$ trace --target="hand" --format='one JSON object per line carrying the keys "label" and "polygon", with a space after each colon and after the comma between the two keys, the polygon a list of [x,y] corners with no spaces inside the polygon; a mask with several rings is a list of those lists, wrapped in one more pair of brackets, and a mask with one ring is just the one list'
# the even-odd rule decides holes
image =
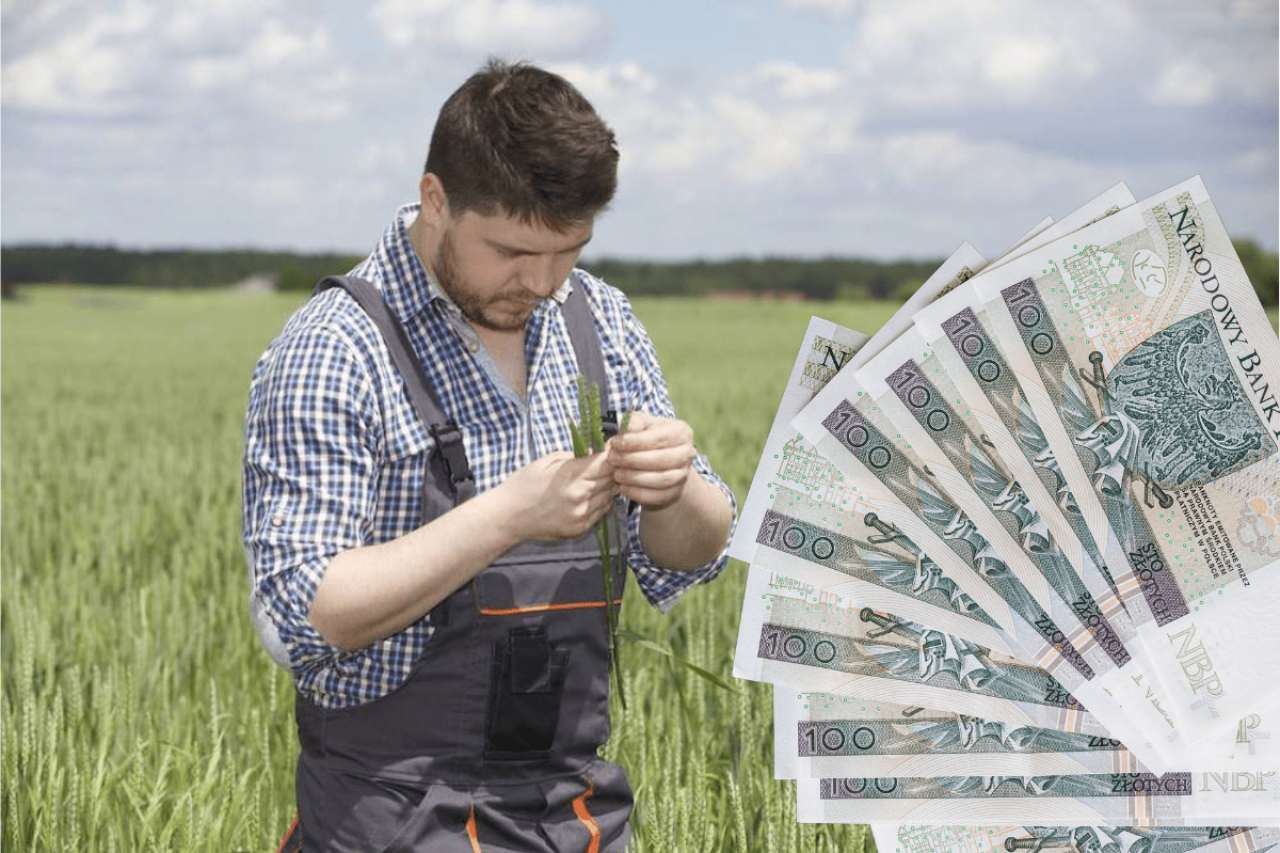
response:
{"label": "hand", "polygon": [[632,415],[627,430],[609,440],[606,447],[614,482],[622,495],[651,510],[665,509],[680,499],[690,476],[695,455],[693,431],[684,421],[656,417],[636,410]]}
{"label": "hand", "polygon": [[570,539],[583,535],[608,511],[618,493],[614,484],[612,465],[604,452],[578,458],[568,451],[557,451],[542,457],[514,473],[495,490],[501,493],[511,521],[511,529],[520,541]]}

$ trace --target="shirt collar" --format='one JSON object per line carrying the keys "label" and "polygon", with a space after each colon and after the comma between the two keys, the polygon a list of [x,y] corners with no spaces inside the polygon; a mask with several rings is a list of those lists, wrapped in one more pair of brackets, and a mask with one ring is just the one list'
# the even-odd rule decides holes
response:
{"label": "shirt collar", "polygon": [[[428,270],[410,241],[408,229],[420,212],[420,204],[416,202],[400,206],[375,252],[376,262],[382,267],[384,299],[403,321],[417,315],[433,302],[439,301],[445,313],[460,317],[460,310]],[[573,272],[549,298],[561,305],[573,290]],[[535,310],[535,316],[547,310],[547,302],[543,301]]]}

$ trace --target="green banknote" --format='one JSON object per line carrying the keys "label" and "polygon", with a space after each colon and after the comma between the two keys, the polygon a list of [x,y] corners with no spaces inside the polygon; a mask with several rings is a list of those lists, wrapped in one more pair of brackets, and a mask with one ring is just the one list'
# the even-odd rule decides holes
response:
{"label": "green banknote", "polygon": [[[1077,649],[1067,633],[1078,620],[1039,576],[1016,574],[1013,564],[1017,555],[998,548],[954,501],[895,426],[854,379],[842,373],[838,401],[826,412],[811,404],[792,422],[877,508],[874,519],[886,537],[904,535],[920,545],[958,583],[994,618],[1008,618],[1005,628],[1016,642],[1015,654],[1023,660],[1047,669],[1101,719],[1119,719],[1119,703],[1096,682],[1095,667],[1115,667],[1096,643]],[[1005,606],[997,610],[993,597]]]}
{"label": "green banknote", "polygon": [[854,357],[868,340],[867,335],[812,316],[790,374],[747,496],[739,512],[739,521],[729,547],[730,556],[748,562],[753,561],[757,545],[756,538],[763,516],[773,501],[778,489],[788,487],[804,489],[809,485],[794,476],[793,467],[784,463],[811,449],[790,425],[791,418],[843,367]]}
{"label": "green banknote", "polygon": [[966,821],[987,824],[1036,824],[1110,826],[1158,826],[1271,825],[1279,823],[1277,773],[1272,771],[1169,773],[1162,776],[1138,773],[1014,776],[866,777],[806,778],[797,780],[798,819],[802,822],[878,823],[943,825]]}
{"label": "green banknote", "polygon": [[[920,549],[905,536],[885,541],[866,521],[862,505],[853,497],[836,501],[836,510],[811,495],[779,485],[772,504],[761,519],[752,571],[748,573],[740,631],[747,638],[739,646],[747,660],[734,664],[747,677],[753,666],[755,645],[761,622],[769,617],[764,605],[772,596],[785,595],[814,604],[854,602],[877,609],[885,609],[1011,655],[1011,638]],[[791,450],[800,456],[797,464],[812,462],[807,451]],[[841,486],[838,480],[822,491],[822,495]]]}
{"label": "green banknote", "polygon": [[789,692],[780,687],[774,691],[775,778],[834,777],[898,777],[963,775],[1060,775],[1148,771],[1128,749],[1112,738],[984,719],[949,711],[818,692]]}
{"label": "green banknote", "polygon": [[1193,741],[1208,739],[1280,697],[1280,682],[1265,676],[1280,664],[1280,627],[1272,616],[1280,602],[1280,531],[1269,515],[1280,481],[1278,462],[1280,349],[1202,182],[1193,179],[1008,264],[973,282],[977,303],[956,308],[948,296],[916,316],[922,327],[940,328],[976,378],[991,385],[1008,410],[1026,404],[1097,541],[1107,541],[1106,563],[1162,684],[1174,724]]}
{"label": "green banknote", "polygon": [[[1036,476],[1029,460],[1018,451],[1006,458],[974,413],[982,410],[969,404],[960,394],[919,330],[913,328],[855,373],[856,378],[962,510],[975,519],[983,533],[1019,558],[1014,568],[1029,586],[1045,583],[1074,617],[1069,634],[1073,644],[1085,651],[1095,642],[1111,663],[1097,666],[1098,683],[1120,701],[1126,716],[1104,719],[1114,736],[1132,745],[1153,771],[1162,772],[1179,767],[1158,748],[1151,735],[1165,724],[1155,705],[1144,697],[1155,681],[1134,625],[1101,569],[1065,522],[1051,527],[1040,507],[1056,507]],[[828,386],[827,392],[843,384],[839,379]]]}
{"label": "green banknote", "polygon": [[[737,676],[796,688],[936,708],[988,719],[1109,737],[1107,730],[1073,697],[1061,682],[1045,670],[894,613],[872,609],[852,600],[816,602],[793,596],[790,590],[779,590],[763,599],[744,603],[744,623],[759,627],[755,634],[740,630],[735,666]],[[748,572],[760,573],[766,571],[753,564]]]}
{"label": "green banknote", "polygon": [[1018,853],[1022,851],[1050,853],[1265,853],[1280,842],[1280,829],[1272,827],[1225,826],[1145,827],[1081,825],[1077,826],[965,825],[913,825],[879,824],[873,827],[878,853]]}

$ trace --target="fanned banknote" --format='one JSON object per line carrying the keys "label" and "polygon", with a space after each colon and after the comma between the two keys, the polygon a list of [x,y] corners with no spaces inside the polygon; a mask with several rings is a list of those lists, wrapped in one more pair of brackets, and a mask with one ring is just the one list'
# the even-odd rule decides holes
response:
{"label": "fanned banknote", "polygon": [[1057,853],[1266,853],[1280,842],[1280,829],[1273,827],[1224,826],[1144,827],[1081,825],[1076,826],[968,825],[916,825],[876,824],[873,831],[879,853]]}
{"label": "fanned banknote", "polygon": [[[973,284],[983,304],[933,320],[980,375],[992,375],[1002,364],[983,357],[997,351],[1017,383],[1098,539],[1108,539],[1108,566],[1159,675],[1175,724],[1192,740],[1204,740],[1278,698],[1280,683],[1262,676],[1280,663],[1280,627],[1272,617],[1280,598],[1275,528],[1257,522],[1258,508],[1276,495],[1280,407],[1273,389],[1280,386],[1280,349],[1202,183],[1197,177],[1004,266]],[[936,315],[945,298],[921,313]]]}
{"label": "fanned banknote", "polygon": [[992,616],[991,596],[1006,603],[1010,621],[1005,627],[1017,644],[1014,654],[1054,674],[1068,690],[1103,719],[1119,717],[1119,704],[1094,682],[1095,667],[1111,664],[1096,645],[1079,648],[1070,640],[1071,620],[1076,618],[1039,577],[1025,577],[1035,588],[1028,587],[1010,565],[1011,555],[996,548],[979,530],[974,522],[955,503],[866,394],[842,375],[841,385],[849,389],[852,399],[842,399],[829,413],[819,414],[811,404],[792,423],[880,509],[875,518],[886,538],[904,535],[923,546],[966,591]]}
{"label": "fanned banknote", "polygon": [[[820,604],[854,602],[877,609],[886,609],[1011,655],[1011,639],[992,618],[945,576],[928,555],[906,537],[885,541],[865,521],[864,509],[857,500],[839,501],[837,510],[813,496],[778,484],[772,507],[766,511],[757,534],[758,549],[748,574],[740,631],[746,638],[738,648],[754,656],[755,640],[770,601],[779,596]],[[792,450],[797,466],[811,463],[808,452]],[[784,455],[783,466],[794,464]]]}
{"label": "fanned banknote", "polygon": [[755,636],[740,630],[735,676],[811,690],[956,711],[981,718],[1109,737],[1109,733],[1052,674],[1038,667],[889,612],[874,610],[851,601],[818,604],[780,594],[763,601],[747,601],[743,609],[757,611],[743,618],[761,627]]}
{"label": "fanned banknote", "polygon": [[983,823],[1025,823],[1146,826],[1276,825],[1280,822],[1275,771],[1170,773],[1163,776],[1130,773],[1022,776],[870,777],[804,778],[796,780],[799,822],[954,824],[961,820]]}
{"label": "fanned banknote", "polygon": [[729,555],[746,562],[752,562],[757,547],[756,536],[763,517],[780,485],[794,485],[796,481],[788,478],[785,462],[791,454],[807,450],[807,445],[790,424],[791,416],[802,408],[858,351],[868,340],[867,335],[812,316],[786,385],[748,494],[739,513],[739,521],[729,547]]}
{"label": "fanned banknote", "polygon": [[830,777],[879,777],[965,775],[1020,775],[1079,774],[1148,771],[1123,745],[1115,739],[970,716],[950,711],[826,693],[788,691],[780,687],[774,693],[775,778]]}
{"label": "fanned banknote", "polygon": [[[1179,766],[1157,748],[1150,734],[1161,724],[1154,707],[1144,699],[1143,678],[1151,679],[1151,669],[1133,623],[1103,573],[1067,526],[1052,529],[1039,507],[1054,506],[1022,454],[1006,459],[974,414],[977,409],[962,398],[919,331],[912,328],[855,374],[877,407],[888,417],[956,504],[977,523],[982,534],[1014,556],[1014,571],[1034,581],[1042,578],[1073,617],[1071,642],[1084,650],[1092,638],[1109,659],[1096,668],[1099,684],[1120,702],[1127,714],[1104,720],[1115,736],[1134,746],[1157,773]],[[1030,474],[1031,491],[1020,484]]]}
{"label": "fanned banknote", "polygon": [[[1001,458],[956,392],[934,364],[923,365],[933,355],[916,330],[908,329],[854,373],[845,370],[824,388],[794,423],[813,440],[822,440],[816,430],[844,420],[833,414],[850,406],[868,421],[878,416],[881,427],[892,427],[898,451],[908,462],[914,450],[924,476],[911,483],[910,471],[893,478],[891,464],[869,466],[895,493],[945,537],[956,538],[958,512],[973,526],[966,532],[976,546],[998,554],[1009,577],[999,582],[1002,596],[1032,625],[1052,624],[1060,628],[1098,676],[1095,688],[1132,706],[1143,706],[1142,688],[1131,681],[1133,653],[1124,641],[1135,641],[1135,631],[1102,573],[1072,536],[1070,557],[1062,548],[1037,507]],[[1026,244],[1033,251],[1064,231],[1110,215],[1134,200],[1126,186],[1118,184]],[[1132,720],[1094,701],[1118,737],[1132,744],[1158,770],[1172,769],[1149,739],[1151,720]],[[931,488],[926,477],[935,475],[941,488]],[[1001,259],[988,270],[1013,261]],[[1123,634],[1111,624],[1120,622]],[[1079,569],[1086,569],[1087,584]]]}
{"label": "fanned banknote", "polygon": [[[1203,830],[1203,824],[1264,824],[1280,820],[1271,728],[1280,691],[1241,677],[1252,661],[1257,682],[1266,682],[1280,630],[1258,622],[1280,595],[1272,565],[1280,563],[1280,408],[1272,393],[1280,352],[1202,186],[1195,180],[1137,205],[1121,184],[1057,224],[1043,223],[989,266],[966,243],[872,339],[814,318],[784,395],[732,548],[750,562],[734,674],[775,683],[776,771],[795,776],[801,821],[1005,822],[1007,851],[1055,846],[1078,853],[1253,853],[1272,844],[1255,829]],[[1236,659],[1232,633],[1253,639],[1265,652]],[[1204,626],[1190,618],[1198,609],[1242,618]],[[821,403],[822,388],[835,379],[825,394],[849,390],[835,408]],[[923,392],[948,403],[943,407],[916,405]],[[1169,687],[1173,674],[1191,683],[1179,696]],[[972,353],[974,325],[985,350]]]}

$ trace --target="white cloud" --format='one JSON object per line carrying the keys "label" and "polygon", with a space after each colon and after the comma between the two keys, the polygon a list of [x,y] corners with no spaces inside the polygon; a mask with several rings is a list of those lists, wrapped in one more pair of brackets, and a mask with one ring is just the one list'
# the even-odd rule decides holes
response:
{"label": "white cloud", "polygon": [[855,36],[845,49],[845,59],[853,77],[879,99],[908,107],[958,107],[968,103],[1023,103],[1069,81],[1089,79],[1100,71],[1102,54],[1133,27],[1133,15],[1120,3],[1103,12],[1097,3],[1023,4],[986,0],[917,0],[911,4],[869,0]]}
{"label": "white cloud", "polygon": [[[904,187],[946,187],[946,193],[938,196],[939,202],[975,204],[985,201],[1010,206],[1030,199],[1053,200],[1073,197],[1081,186],[1102,188],[1115,182],[1110,164],[1090,163],[1062,156],[1043,153],[1010,142],[973,140],[955,131],[932,130],[888,135],[878,142],[877,165],[886,180]],[[1041,215],[1055,212],[1046,210]]]}
{"label": "white cloud", "polygon": [[589,2],[547,2],[543,0],[379,0],[369,13],[388,43],[401,48],[437,44],[474,51],[501,52],[565,53],[584,46],[599,36],[604,22]]}
{"label": "white cloud", "polygon": [[844,54],[850,85],[861,86],[871,100],[901,110],[1017,107],[1032,103],[1045,105],[1088,86],[1115,99],[1196,106],[1226,99],[1274,104],[1276,96],[1276,4],[1265,0],[1236,0],[1207,4],[1088,0],[1072,3],[1013,3],[1002,0],[865,0]]}
{"label": "white cloud", "polygon": [[210,113],[210,97],[235,102],[275,117],[306,121],[345,117],[350,73],[337,58],[326,29],[319,23],[283,17],[274,4],[231,0],[173,8],[160,0],[126,0],[118,7],[104,10],[97,6],[78,17],[62,16],[65,27],[54,29],[33,21],[29,29],[34,38],[22,42],[22,52],[4,65],[3,104],[38,113],[88,117],[128,117],[134,113],[175,116]]}
{"label": "white cloud", "polygon": [[1063,49],[1059,43],[1048,38],[1011,36],[995,43],[990,51],[982,58],[984,75],[987,81],[1015,97],[1029,97],[1043,88],[1046,80],[1052,78],[1061,63],[1068,62],[1070,58],[1063,55]]}
{"label": "white cloud", "polygon": [[850,13],[860,5],[861,0],[784,0],[784,4],[790,7],[820,12],[825,14],[838,16]]}
{"label": "white cloud", "polygon": [[831,93],[839,89],[844,81],[839,70],[823,67],[807,67],[784,61],[768,61],[761,64],[752,76],[761,82],[774,87],[785,97],[796,99],[804,99]]}
{"label": "white cloud", "polygon": [[1154,103],[1189,105],[1200,105],[1213,102],[1216,92],[1215,76],[1213,70],[1196,61],[1181,60],[1165,64],[1159,79],[1151,93],[1150,98]]}
{"label": "white cloud", "polygon": [[[664,80],[631,61],[614,65],[567,63],[549,66],[578,86],[619,135],[623,171],[686,178],[699,175],[744,185],[799,178],[822,171],[832,157],[850,148],[856,136],[857,109],[831,101],[795,103],[790,98],[831,93],[839,78],[830,79],[828,69],[810,69],[785,63],[768,63],[746,77],[746,84],[700,94],[672,81]],[[771,94],[754,83],[763,78],[778,81]]]}

